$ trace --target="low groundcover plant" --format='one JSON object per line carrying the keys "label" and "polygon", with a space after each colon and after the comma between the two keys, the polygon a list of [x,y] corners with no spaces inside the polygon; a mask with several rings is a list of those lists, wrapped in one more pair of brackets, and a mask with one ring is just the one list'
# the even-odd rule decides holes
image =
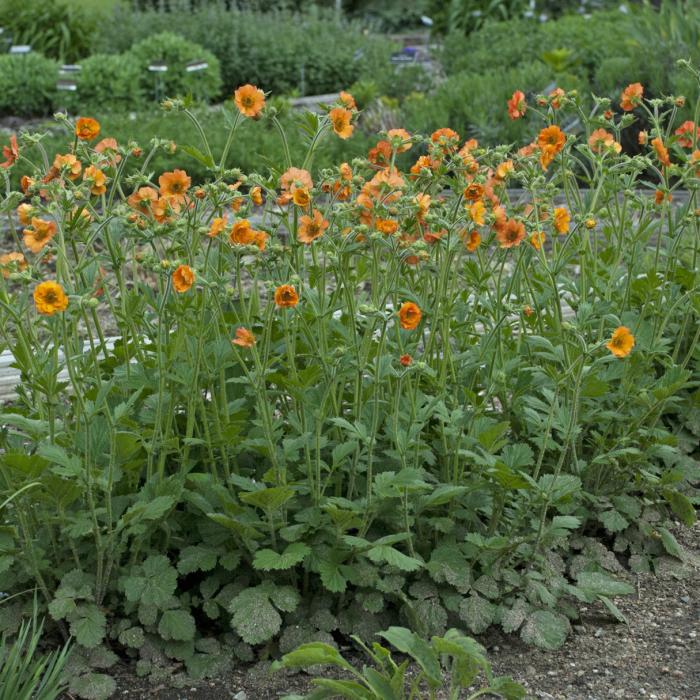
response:
{"label": "low groundcover plant", "polygon": [[[168,99],[162,105],[194,123],[202,142],[182,147],[211,173],[207,183],[195,186],[186,171],[150,172],[152,157],[172,143],[116,143],[93,118],[57,116],[71,134],[64,152],[49,162],[39,134],[23,133],[4,147],[4,201],[14,249],[0,257],[0,328],[21,375],[15,401],[1,413],[0,499],[18,493],[1,514],[0,567],[4,592],[18,595],[0,608],[1,627],[9,629],[35,588],[59,629],[77,642],[71,660],[74,691],[98,698],[113,688],[103,670],[116,661],[112,648],[134,658],[143,676],[178,666],[195,676],[217,673],[235,656],[243,662],[354,634],[364,640],[397,622],[428,638],[454,627],[480,634],[492,624],[550,650],[563,644],[580,601],[599,601],[622,620],[612,597],[632,590],[620,572],[650,570],[660,556],[684,557],[669,527],[672,516],[692,525],[697,462],[700,293],[698,289],[698,120],[677,124],[680,96],[645,101],[643,85],[632,84],[615,104],[601,99],[585,114],[575,93],[515,94],[505,109],[513,120],[537,112],[543,127],[528,146],[487,148],[444,127],[427,137],[392,128],[364,157],[328,170],[313,170],[314,151],[324,138],[351,139],[359,117],[352,95],[345,93],[322,114],[301,115],[298,134],[286,134],[262,91],[249,84],[238,89],[226,111],[230,132],[222,153],[213,153],[206,134],[184,100]],[[282,136],[280,160],[250,174],[224,167],[242,121],[268,120]],[[631,158],[620,151],[622,132],[634,133],[637,113],[654,126],[635,135],[646,153]],[[307,143],[305,159],[291,163],[290,138]],[[14,189],[13,168],[19,161],[32,168]],[[574,117],[581,126],[576,135],[561,128]]]}

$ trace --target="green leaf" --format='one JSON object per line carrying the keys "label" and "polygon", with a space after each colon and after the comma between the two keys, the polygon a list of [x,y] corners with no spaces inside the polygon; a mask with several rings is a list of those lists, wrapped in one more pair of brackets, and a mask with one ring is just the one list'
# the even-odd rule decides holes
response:
{"label": "green leaf", "polygon": [[333,646],[319,642],[313,642],[302,645],[293,651],[283,656],[281,660],[273,664],[272,670],[276,671],[282,668],[307,668],[314,665],[321,664],[337,666],[351,671],[352,667]]}
{"label": "green leaf", "polygon": [[439,687],[442,683],[442,673],[438,657],[436,653],[427,642],[406,628],[400,627],[392,627],[378,634],[401,652],[410,655],[419,665],[426,675],[428,683],[433,687]]}
{"label": "green leaf", "polygon": [[634,593],[634,587],[623,581],[617,580],[601,572],[587,572],[585,571],[578,574],[577,579],[577,586],[587,593],[592,593],[598,595],[609,596],[628,595]]}
{"label": "green leaf", "polygon": [[696,521],[696,515],[695,508],[687,497],[683,494],[677,491],[669,491],[664,492],[664,495],[675,515],[688,527],[692,527]]}
{"label": "green leaf", "polygon": [[489,601],[474,593],[461,601],[459,608],[459,615],[473,633],[478,634],[485,631],[494,620],[495,608]]}
{"label": "green leaf", "polygon": [[251,492],[240,494],[240,499],[246,503],[253,505],[263,510],[273,512],[278,510],[294,496],[294,489],[287,486],[281,486],[267,488]]}
{"label": "green leaf", "polygon": [[187,641],[194,639],[196,629],[194,618],[189,612],[179,609],[165,611],[162,615],[158,627],[158,632],[161,637],[166,640]]}
{"label": "green leaf", "polygon": [[623,613],[619,609],[610,599],[603,595],[599,595],[598,598],[605,606],[612,615],[620,622],[627,624],[627,620]]}
{"label": "green leaf", "polygon": [[521,631],[521,638],[525,642],[547,650],[555,650],[560,648],[564,643],[570,631],[570,624],[568,619],[562,615],[548,610],[537,610],[529,615]]}
{"label": "green leaf", "polygon": [[88,673],[71,678],[69,689],[71,693],[86,700],[106,700],[112,696],[115,692],[117,687],[116,682],[113,678],[105,674],[95,673]]}
{"label": "green leaf", "polygon": [[202,571],[204,572],[212,570],[216,565],[218,554],[216,550],[203,546],[188,546],[181,550],[179,560],[177,566],[178,572],[182,575],[190,574],[196,571]]}
{"label": "green leaf", "polygon": [[301,543],[293,543],[286,547],[283,553],[279,554],[271,549],[263,549],[256,552],[253,563],[254,568],[265,571],[276,570],[286,570],[292,568],[303,560],[311,551],[309,547]]}
{"label": "green leaf", "polygon": [[672,533],[665,528],[659,528],[659,533],[660,533],[663,545],[667,553],[681,560],[685,560],[685,555],[684,551],[675,538]]}
{"label": "green leaf", "polygon": [[599,520],[609,532],[613,533],[622,531],[628,527],[629,523],[617,510],[609,510],[598,515]]}
{"label": "green leaf", "polygon": [[318,566],[321,579],[323,585],[328,591],[336,593],[341,593],[345,591],[347,586],[347,580],[343,575],[338,564],[328,561],[321,561]]}
{"label": "green leaf", "polygon": [[77,613],[81,616],[71,621],[70,628],[71,633],[76,639],[78,643],[87,648],[93,648],[99,645],[102,641],[105,635],[106,621],[105,615],[93,604],[78,606]]}
{"label": "green leaf", "polygon": [[200,150],[193,146],[189,145],[180,145],[179,148],[184,152],[194,158],[206,167],[209,168],[214,168],[214,162],[211,156],[203,154]]}
{"label": "green leaf", "polygon": [[376,563],[385,562],[403,571],[415,571],[424,565],[420,560],[408,556],[393,547],[384,545],[375,546],[365,553],[368,558]]}

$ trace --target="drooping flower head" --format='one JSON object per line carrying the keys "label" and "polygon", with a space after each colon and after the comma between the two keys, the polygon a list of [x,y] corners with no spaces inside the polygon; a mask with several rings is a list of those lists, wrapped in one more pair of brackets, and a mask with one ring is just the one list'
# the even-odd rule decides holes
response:
{"label": "drooping flower head", "polygon": [[15,163],[19,156],[19,150],[16,137],[13,133],[10,138],[10,142],[9,146],[3,146],[2,151],[6,161],[0,163],[0,167],[7,169]]}
{"label": "drooping flower head", "polygon": [[694,144],[697,144],[700,139],[700,127],[696,125],[693,121],[687,120],[673,133],[679,137],[677,143],[684,148],[693,148]]}
{"label": "drooping flower head", "polygon": [[335,133],[337,135],[344,140],[348,139],[353,133],[354,127],[351,123],[352,115],[351,111],[341,107],[332,109],[329,113],[329,119]]}
{"label": "drooping flower head", "polygon": [[191,267],[185,264],[182,264],[173,272],[172,276],[173,286],[178,293],[185,293],[191,288],[195,280],[195,274]]}
{"label": "drooping flower head", "polygon": [[513,120],[516,120],[524,116],[527,106],[524,93],[517,89],[507,103],[509,117]]}
{"label": "drooping flower head", "polygon": [[541,130],[538,136],[537,144],[540,149],[540,164],[545,171],[549,165],[557,154],[563,149],[566,142],[566,137],[558,125],[552,125]]}
{"label": "drooping flower head", "polygon": [[657,137],[652,139],[651,143],[654,148],[656,154],[659,161],[662,166],[669,167],[671,164],[669,153],[661,138]]}
{"label": "drooping flower head", "polygon": [[625,111],[631,111],[641,104],[644,91],[643,86],[637,82],[628,85],[623,91],[621,95],[620,107]]}
{"label": "drooping flower head", "polygon": [[256,343],[256,339],[253,333],[249,330],[243,327],[236,328],[235,335],[236,336],[232,341],[232,343],[238,346],[248,348],[252,347]]}
{"label": "drooping flower head", "polygon": [[571,216],[568,210],[563,207],[556,207],[553,216],[554,227],[560,235],[566,234],[569,230]]}
{"label": "drooping flower head", "polygon": [[91,194],[96,195],[103,195],[106,191],[106,177],[103,171],[96,167],[91,165],[86,168],[83,174],[83,180],[89,184]]}
{"label": "drooping flower head", "polygon": [[22,253],[10,252],[0,255],[0,270],[4,278],[7,279],[12,272],[21,272],[27,268],[27,261]]}

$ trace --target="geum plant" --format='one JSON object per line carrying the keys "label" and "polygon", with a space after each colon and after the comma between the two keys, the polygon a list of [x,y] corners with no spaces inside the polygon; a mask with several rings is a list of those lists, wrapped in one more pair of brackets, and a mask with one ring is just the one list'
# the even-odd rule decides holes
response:
{"label": "geum plant", "polygon": [[[139,660],[139,673],[182,661],[195,676],[213,672],[231,655],[220,653],[223,640],[244,660],[351,633],[364,639],[398,621],[423,635],[440,635],[454,625],[478,634],[494,623],[548,649],[564,643],[578,601],[600,601],[621,619],[611,597],[631,589],[613,576],[627,564],[635,571],[650,569],[660,555],[684,556],[668,525],[672,515],[691,525],[698,463],[677,438],[677,412],[698,393],[698,123],[676,124],[679,96],[646,100],[639,84],[624,89],[619,108],[599,99],[592,115],[582,113],[576,95],[558,90],[529,104],[520,92],[507,105],[512,118],[537,109],[545,126],[524,148],[485,149],[445,127],[427,138],[394,128],[365,157],[320,173],[313,170],[314,153],[325,138],[350,138],[359,116],[347,92],[325,114],[301,116],[298,136],[309,145],[303,162],[291,163],[286,135],[260,90],[248,84],[235,92],[226,147],[215,155],[195,115],[181,99],[163,103],[196,125],[202,142],[181,149],[207,166],[212,177],[196,186],[184,170],[150,173],[152,154],[172,145],[156,140],[148,151],[101,136],[95,119],[59,117],[73,135],[65,153],[48,163],[40,135],[24,134],[6,147],[4,204],[16,249],[2,258],[2,334],[21,374],[16,400],[2,413],[1,489],[11,494],[29,484],[1,515],[3,588],[10,592],[38,589],[54,620],[87,651],[114,644]],[[255,174],[229,168],[228,151],[244,118],[279,129],[284,145],[280,164]],[[645,156],[621,154],[620,137],[642,112],[652,125]],[[12,166],[23,159],[34,171],[12,189]],[[560,125],[572,115],[580,119],[582,133],[566,135]]]}

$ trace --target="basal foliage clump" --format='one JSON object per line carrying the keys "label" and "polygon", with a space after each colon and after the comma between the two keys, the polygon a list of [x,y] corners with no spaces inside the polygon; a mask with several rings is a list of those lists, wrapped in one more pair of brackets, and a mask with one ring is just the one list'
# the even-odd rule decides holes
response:
{"label": "basal foliage clump", "polygon": [[[201,141],[181,147],[211,173],[207,183],[195,187],[184,169],[154,174],[148,164],[170,141],[116,143],[92,118],[60,119],[71,133],[65,152],[48,161],[39,135],[24,133],[4,148],[6,189],[3,205],[17,250],[1,257],[0,300],[2,337],[20,374],[16,399],[1,412],[0,498],[9,498],[0,532],[2,589],[18,595],[0,608],[0,627],[9,629],[35,587],[58,627],[78,644],[71,660],[74,691],[100,698],[113,687],[105,673],[119,652],[136,659],[138,672],[158,677],[170,666],[201,676],[218,672],[235,657],[244,662],[351,634],[366,640],[397,622],[436,639],[455,627],[478,634],[494,624],[548,650],[564,643],[579,603],[599,601],[622,620],[612,597],[632,591],[623,570],[648,571],[662,556],[685,556],[669,528],[673,518],[693,524],[698,473],[697,446],[699,294],[698,120],[677,124],[680,96],[646,101],[642,85],[631,84],[616,104],[596,99],[593,113],[584,113],[578,95],[561,90],[534,98],[517,91],[506,105],[512,120],[536,113],[544,124],[533,142],[521,148],[483,148],[445,127],[424,138],[397,128],[383,135],[367,157],[314,173],[314,151],[322,138],[352,138],[359,113],[347,92],[322,115],[301,115],[296,138],[306,143],[306,156],[292,163],[286,134],[262,91],[249,84],[238,89],[228,112],[229,133],[222,152],[212,152],[207,135],[184,102],[166,99],[164,107],[192,123]],[[243,120],[268,120],[282,135],[280,159],[251,173],[226,168],[228,152]],[[620,153],[621,134],[634,130],[638,113],[653,127],[634,136],[646,151],[635,158]],[[9,174],[21,160],[33,168],[14,191]],[[567,134],[559,125],[575,116],[581,131]]]}

